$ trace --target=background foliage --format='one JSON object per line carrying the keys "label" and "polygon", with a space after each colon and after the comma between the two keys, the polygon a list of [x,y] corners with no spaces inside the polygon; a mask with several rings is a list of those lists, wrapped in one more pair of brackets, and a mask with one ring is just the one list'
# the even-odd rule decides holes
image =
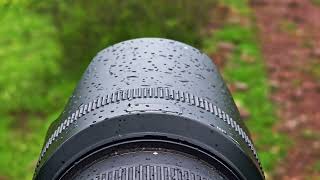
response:
{"label": "background foliage", "polygon": [[100,50],[114,43],[124,40],[141,37],[164,37],[183,41],[201,48],[203,35],[202,29],[207,23],[209,10],[214,4],[209,0],[204,0],[200,3],[192,0],[181,0],[173,1],[167,0],[159,1],[139,0],[141,1],[131,0],[122,1],[117,0],[97,1],[93,2],[84,0],[76,1],[45,1],[9,0],[0,2],[0,103],[0,179],[31,179],[34,167],[43,142],[47,127],[59,114],[80,76],[93,56]]}
{"label": "background foliage", "polygon": [[[270,98],[275,88],[269,82],[266,64],[261,51],[261,45],[257,37],[257,23],[248,0],[111,0],[98,0],[94,1],[82,0],[68,0],[64,1],[50,0],[45,1],[27,0],[0,0],[0,180],[15,179],[31,179],[44,138],[47,129],[51,122],[58,117],[81,75],[95,54],[105,47],[124,40],[142,37],[162,37],[181,41],[201,49],[214,58],[214,63],[218,64],[223,76],[231,90],[237,105],[251,133],[264,169],[268,178],[273,177],[283,164],[279,163],[285,157],[289,147],[293,144],[291,138],[275,129],[278,119],[275,109],[279,109]],[[279,30],[294,33],[298,26],[289,21],[280,22]],[[309,71],[315,75],[319,74],[319,67],[315,63]],[[311,166],[316,173],[320,172],[319,160]],[[316,135],[306,133],[305,135],[314,137]]]}

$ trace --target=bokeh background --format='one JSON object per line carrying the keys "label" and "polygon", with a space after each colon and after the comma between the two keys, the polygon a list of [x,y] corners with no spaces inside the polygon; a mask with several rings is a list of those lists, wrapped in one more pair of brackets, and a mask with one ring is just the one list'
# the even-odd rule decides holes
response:
{"label": "bokeh background", "polygon": [[81,75],[93,56],[100,50],[119,41],[141,37],[163,37],[181,41],[201,49],[212,57],[214,62],[218,65],[233,94],[243,119],[251,131],[260,158],[268,179],[320,179],[320,115],[319,111],[320,89],[320,0],[159,0],[155,1],[145,0],[98,0],[94,1],[80,0],[59,1],[53,0],[42,1],[30,0],[0,0],[0,180],[31,179],[48,125],[58,117]]}

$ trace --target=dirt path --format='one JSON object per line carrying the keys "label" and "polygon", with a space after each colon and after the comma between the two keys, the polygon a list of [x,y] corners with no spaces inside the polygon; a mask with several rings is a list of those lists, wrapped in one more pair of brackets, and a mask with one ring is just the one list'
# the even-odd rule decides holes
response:
{"label": "dirt path", "polygon": [[252,6],[255,12],[257,22],[260,33],[264,57],[268,68],[270,82],[273,88],[272,97],[278,108],[277,112],[280,118],[280,122],[275,129],[287,133],[292,138],[294,143],[288,153],[286,159],[279,165],[273,179],[297,180],[304,179],[320,179],[320,172],[314,170],[315,163],[320,161],[320,60],[320,1],[314,0],[252,0]]}

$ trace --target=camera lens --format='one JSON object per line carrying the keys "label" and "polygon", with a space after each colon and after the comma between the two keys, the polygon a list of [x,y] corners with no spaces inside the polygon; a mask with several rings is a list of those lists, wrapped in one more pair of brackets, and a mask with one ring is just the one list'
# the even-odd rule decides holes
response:
{"label": "camera lens", "polygon": [[233,99],[216,67],[208,56],[196,49],[183,43],[167,39],[153,38],[142,38],[122,42],[104,49],[95,56],[83,75],[63,111],[57,120],[53,122],[48,131],[34,175],[34,179],[86,179],[109,180],[121,179],[128,180],[154,180],[175,179],[179,180],[226,179],[265,179],[258,158],[248,131],[241,119]]}

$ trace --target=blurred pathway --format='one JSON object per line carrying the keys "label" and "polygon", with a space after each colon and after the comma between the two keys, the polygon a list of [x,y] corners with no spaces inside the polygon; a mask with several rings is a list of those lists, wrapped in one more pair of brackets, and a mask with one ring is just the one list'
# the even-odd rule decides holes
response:
{"label": "blurred pathway", "polygon": [[288,153],[284,161],[277,168],[275,179],[295,180],[306,179],[320,179],[320,171],[317,166],[320,166],[320,0],[251,0],[253,9],[254,9],[262,43],[263,54],[268,68],[270,82],[272,87],[272,98],[276,103],[278,108],[277,112],[281,120],[275,129],[286,133],[292,138],[294,143]]}

